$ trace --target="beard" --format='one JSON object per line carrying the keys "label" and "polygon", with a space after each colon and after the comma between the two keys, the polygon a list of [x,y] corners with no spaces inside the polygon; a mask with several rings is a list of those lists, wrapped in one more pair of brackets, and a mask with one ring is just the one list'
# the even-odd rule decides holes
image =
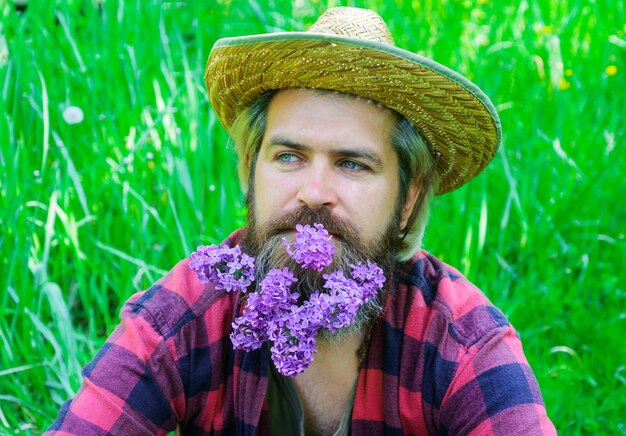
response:
{"label": "beard", "polygon": [[[255,257],[255,281],[258,285],[271,269],[280,269],[287,267],[298,281],[292,285],[292,291],[298,293],[300,305],[317,291],[325,292],[323,275],[340,269],[346,277],[351,277],[351,265],[371,260],[379,265],[387,279],[385,284],[376,297],[371,299],[360,308],[352,324],[334,332],[321,328],[317,339],[329,343],[335,343],[344,338],[360,332],[381,314],[387,292],[392,288],[392,277],[396,264],[395,258],[400,245],[399,230],[400,207],[397,207],[385,229],[374,240],[366,242],[352,224],[334,215],[331,210],[325,207],[313,209],[305,205],[294,210],[275,217],[262,224],[257,223],[254,212],[254,194],[252,190],[247,197],[248,211],[248,228],[243,243],[245,252]],[[303,268],[289,256],[283,244],[282,239],[293,242],[296,224],[311,225],[319,222],[332,236],[335,252],[332,263],[321,271]]]}

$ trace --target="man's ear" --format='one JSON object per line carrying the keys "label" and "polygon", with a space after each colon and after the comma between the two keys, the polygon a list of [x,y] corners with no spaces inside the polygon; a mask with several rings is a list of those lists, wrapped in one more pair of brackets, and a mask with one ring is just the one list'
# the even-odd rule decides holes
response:
{"label": "man's ear", "polygon": [[407,225],[409,219],[413,211],[416,202],[419,195],[421,191],[422,185],[421,181],[414,181],[409,184],[408,191],[406,197],[405,203],[402,209],[400,223],[400,230],[403,231]]}
{"label": "man's ear", "polygon": [[251,180],[251,175],[254,170],[251,165],[254,163],[253,154],[249,152],[241,156],[241,158],[238,164],[238,172],[239,180],[243,189],[243,193],[247,193],[250,188],[250,184],[254,181]]}
{"label": "man's ear", "polygon": [[245,167],[247,171],[248,175],[252,169],[251,166],[253,161],[252,154],[251,152],[248,152],[245,157]]}

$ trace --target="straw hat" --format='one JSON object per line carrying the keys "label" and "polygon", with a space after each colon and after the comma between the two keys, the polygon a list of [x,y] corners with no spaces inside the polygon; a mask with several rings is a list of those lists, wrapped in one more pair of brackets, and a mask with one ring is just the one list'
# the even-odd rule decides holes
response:
{"label": "straw hat", "polygon": [[214,45],[207,63],[205,79],[211,104],[221,122],[228,130],[235,117],[259,96],[268,90],[290,88],[320,88],[350,93],[377,101],[403,115],[418,128],[432,153],[440,152],[441,156],[437,169],[440,177],[439,194],[451,191],[461,186],[482,171],[493,157],[500,142],[501,130],[497,112],[488,97],[475,85],[459,74],[431,60],[396,47],[387,26],[377,14],[369,10],[345,7],[328,9],[307,32],[289,32],[220,39]]}

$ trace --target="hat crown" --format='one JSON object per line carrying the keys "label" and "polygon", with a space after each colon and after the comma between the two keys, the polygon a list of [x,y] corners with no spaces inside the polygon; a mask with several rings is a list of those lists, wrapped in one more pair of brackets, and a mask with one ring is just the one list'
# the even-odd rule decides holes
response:
{"label": "hat crown", "polygon": [[380,16],[373,11],[366,9],[350,7],[338,7],[329,9],[321,15],[318,19],[307,32],[330,34],[360,39],[369,41],[373,41],[395,46],[394,41],[388,28]]}

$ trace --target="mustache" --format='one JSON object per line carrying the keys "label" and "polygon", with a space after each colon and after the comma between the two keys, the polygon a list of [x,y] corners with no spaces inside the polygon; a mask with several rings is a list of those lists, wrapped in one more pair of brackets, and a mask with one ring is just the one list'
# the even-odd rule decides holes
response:
{"label": "mustache", "polygon": [[331,210],[327,208],[323,208],[313,209],[306,205],[303,205],[294,210],[285,213],[268,221],[262,225],[263,230],[251,235],[253,240],[249,241],[257,249],[271,238],[289,232],[295,231],[298,224],[311,226],[316,223],[322,224],[327,231],[335,238],[347,241],[354,245],[361,246],[361,239],[356,229],[347,221],[333,214]]}

